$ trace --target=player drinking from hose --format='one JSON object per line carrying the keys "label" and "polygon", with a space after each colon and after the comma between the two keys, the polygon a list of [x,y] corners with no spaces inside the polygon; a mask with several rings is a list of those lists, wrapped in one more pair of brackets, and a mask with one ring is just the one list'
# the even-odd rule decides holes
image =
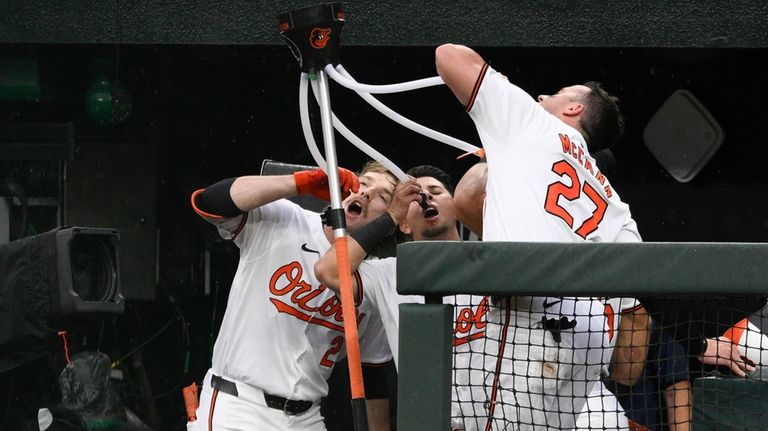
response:
{"label": "player drinking from hose", "polygon": [[[304,210],[285,198],[297,195],[313,195],[329,201],[328,179],[320,169],[277,176],[246,176],[224,180],[192,194],[192,205],[199,215],[216,226],[221,236],[234,242],[240,248],[240,261],[234,278],[221,328],[214,348],[211,368],[205,377],[196,421],[188,423],[188,430],[325,430],[319,402],[328,392],[326,381],[335,362],[346,354],[340,301],[334,293],[320,284],[314,275],[313,265],[331,246],[333,235],[331,228],[322,224],[320,214]],[[397,179],[379,163],[368,163],[359,176],[340,167],[339,176],[347,227],[351,233],[387,211]],[[392,358],[387,350],[370,358],[377,350],[363,346],[363,362],[386,362]],[[364,296],[357,311],[361,335],[376,309],[365,309]]]}
{"label": "player drinking from hose", "polygon": [[[436,49],[437,71],[475,122],[487,159],[487,186],[482,238],[487,241],[575,242],[594,241],[641,241],[629,210],[589,154],[615,143],[623,131],[623,122],[615,101],[595,82],[565,87],[554,94],[533,98],[491,67],[474,51],[464,46],[445,44]],[[598,381],[601,364],[609,361],[609,349],[601,348],[607,344],[603,303],[589,299],[549,297],[516,297],[502,299],[504,306],[499,313],[489,312],[487,333],[489,341],[504,339],[508,342],[486,343],[486,359],[481,365],[488,373],[487,383],[489,394],[487,429],[501,429],[513,425],[523,430],[572,429],[592,386]]]}
{"label": "player drinking from hose", "polygon": [[[407,172],[416,179],[399,185],[396,190],[394,199],[387,213],[363,228],[350,235],[349,247],[350,265],[353,272],[357,269],[358,277],[354,277],[355,292],[362,292],[379,310],[396,363],[398,359],[398,332],[399,320],[398,305],[407,302],[424,302],[423,296],[403,296],[396,293],[395,258],[376,260],[362,260],[380,240],[396,229],[418,241],[425,240],[460,241],[452,196],[453,190],[451,178],[443,171],[433,166],[424,165],[413,168]],[[464,417],[471,421],[473,416],[481,413],[483,403],[482,390],[478,393],[471,393],[471,384],[482,387],[482,373],[478,369],[473,377],[469,367],[470,357],[478,351],[474,340],[482,339],[484,328],[484,316],[487,311],[487,298],[471,295],[457,295],[445,300],[455,304],[454,315],[455,326],[453,344],[454,369],[452,403],[453,429],[465,429]],[[315,265],[317,278],[334,290],[338,290],[338,269],[334,246]],[[417,204],[420,189],[427,196],[428,206],[424,208]]]}
{"label": "player drinking from hose", "polygon": [[[634,384],[639,378],[644,363],[647,346],[649,319],[647,313],[631,298],[616,298],[603,298],[606,318],[607,349],[615,346],[611,356],[614,373],[611,377],[625,384]],[[601,382],[597,382],[587,396],[587,400],[577,417],[575,430],[622,430],[628,428],[628,421],[623,409],[616,398]],[[463,176],[457,186],[454,200],[458,218],[478,235],[482,236],[483,226],[482,216],[487,178],[487,163],[481,161],[469,169]],[[604,171],[613,165],[612,156],[609,152],[603,151],[594,156],[598,167]]]}

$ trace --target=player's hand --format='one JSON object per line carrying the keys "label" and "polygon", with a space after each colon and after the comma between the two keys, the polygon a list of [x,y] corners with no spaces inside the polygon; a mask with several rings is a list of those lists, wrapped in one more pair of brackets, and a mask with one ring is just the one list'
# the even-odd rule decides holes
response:
{"label": "player's hand", "polygon": [[411,203],[421,201],[421,185],[413,178],[409,178],[409,180],[398,184],[394,191],[393,198],[388,209],[390,215],[397,224],[404,220],[408,212]]}
{"label": "player's hand", "polygon": [[[312,195],[317,197],[326,201],[330,201],[330,194],[328,182],[328,177],[322,169],[300,171],[293,173],[294,179],[298,195]],[[359,190],[359,183],[357,175],[347,169],[339,167],[338,169],[341,192],[341,198],[343,199]]]}
{"label": "player's hand", "polygon": [[729,338],[722,337],[707,339],[707,347],[705,351],[699,359],[704,364],[729,367],[732,372],[741,377],[746,377],[747,374],[755,370],[754,363],[739,352],[737,345],[732,342]]}

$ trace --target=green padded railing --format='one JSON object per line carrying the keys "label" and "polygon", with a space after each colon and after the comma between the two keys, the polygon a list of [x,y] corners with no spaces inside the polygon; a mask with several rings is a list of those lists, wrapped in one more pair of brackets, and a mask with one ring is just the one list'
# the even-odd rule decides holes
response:
{"label": "green padded railing", "polygon": [[621,296],[638,296],[661,293],[692,294],[754,294],[765,290],[768,283],[768,244],[742,243],[565,243],[459,242],[422,242],[399,244],[397,251],[397,291],[402,294],[431,295],[447,295],[459,293],[478,294],[500,294],[594,296],[606,295]]}
{"label": "green padded railing", "polygon": [[[566,243],[458,242],[433,242],[423,241],[400,244],[397,250],[397,291],[405,295],[443,296],[458,294],[564,296],[637,296],[664,294],[702,295],[753,295],[768,292],[768,244],[744,243]],[[437,389],[450,388],[450,363],[450,329],[441,329],[452,316],[452,306],[424,305],[401,306],[400,323],[400,340],[398,429],[402,431],[450,430],[450,403]]]}

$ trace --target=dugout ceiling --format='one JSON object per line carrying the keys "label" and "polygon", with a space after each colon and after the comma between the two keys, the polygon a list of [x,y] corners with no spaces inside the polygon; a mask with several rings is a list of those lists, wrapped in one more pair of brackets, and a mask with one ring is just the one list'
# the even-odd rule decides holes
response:
{"label": "dugout ceiling", "polygon": [[[610,2],[595,0],[572,2],[559,0],[413,1],[356,1],[347,1],[348,24],[345,34],[345,45],[412,46],[432,46],[448,41],[456,41],[475,46],[562,47],[676,47],[759,48],[768,45],[768,2],[756,0],[700,2],[636,1],[625,0]],[[174,1],[74,0],[64,1],[31,0],[27,1],[8,1],[0,3],[0,43],[175,44],[258,45],[282,45],[275,28],[277,13],[321,2],[304,0],[272,1],[228,0]]]}
{"label": "dugout ceiling", "polygon": [[[195,293],[218,277],[205,258],[207,252],[237,254],[187,207],[191,191],[226,177],[257,173],[264,158],[299,164],[313,163],[304,143],[298,116],[298,67],[278,34],[275,15],[316,1],[117,1],[113,0],[49,1],[0,1],[0,130],[20,122],[38,131],[43,125],[66,125],[73,135],[68,171],[66,221],[120,228],[125,244],[141,244],[131,253],[138,258],[123,272],[137,276],[136,297],[154,297],[154,278]],[[407,81],[434,75],[434,46],[449,40],[474,46],[493,66],[533,95],[549,93],[569,83],[598,80],[621,99],[628,130],[615,152],[619,172],[609,178],[630,206],[646,241],[768,241],[768,181],[764,167],[768,154],[763,128],[768,88],[768,1],[696,2],[501,1],[461,2],[450,0],[438,2],[348,1],[341,62],[359,81],[376,84]],[[672,179],[643,143],[643,129],[668,96],[681,88],[695,95],[725,130],[725,142],[692,181],[682,184]],[[454,159],[460,153],[391,123],[350,92],[333,83],[331,91],[335,112],[354,132],[403,168],[426,163],[438,165],[457,178],[475,161]],[[473,124],[447,88],[439,87],[379,97],[404,116],[460,139],[479,144]],[[12,177],[43,204],[58,194],[56,163],[8,159],[7,142],[0,140],[0,178]],[[126,119],[112,123],[97,122],[89,100],[103,77],[120,82],[132,102]],[[30,224],[39,231],[56,226],[55,208],[40,205],[29,211]],[[366,159],[344,139],[338,139],[340,164],[354,169]]]}

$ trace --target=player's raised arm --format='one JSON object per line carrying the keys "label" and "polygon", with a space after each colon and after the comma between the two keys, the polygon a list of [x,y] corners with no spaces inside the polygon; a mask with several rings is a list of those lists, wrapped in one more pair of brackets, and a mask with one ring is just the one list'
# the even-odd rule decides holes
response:
{"label": "player's raised arm", "polygon": [[473,50],[463,45],[445,44],[438,47],[435,52],[436,70],[446,84],[453,92],[461,103],[466,106],[471,98],[476,83],[485,63],[482,57]]}
{"label": "player's raised arm", "polygon": [[[204,189],[197,190],[192,196],[192,203],[197,213],[204,217],[217,218],[226,218],[235,216],[283,198],[287,198],[297,195],[313,195],[325,200],[330,200],[327,176],[321,169],[294,172],[292,175],[260,176],[245,176],[222,180]],[[352,192],[356,192],[359,187],[357,176],[353,173],[343,168],[339,168],[339,177],[342,190],[342,197],[346,197]]]}
{"label": "player's raised arm", "polygon": [[482,238],[483,218],[483,210],[486,194],[487,172],[487,164],[484,162],[479,162],[466,171],[457,185],[454,194],[454,208],[457,218],[467,227],[479,237]]}
{"label": "player's raised arm", "polygon": [[[420,200],[420,186],[413,178],[408,181],[400,183],[396,188],[391,202],[387,212],[364,226],[358,228],[349,234],[348,247],[350,269],[353,274],[371,250],[384,238],[394,232],[398,224],[406,217],[410,204]],[[339,277],[335,243],[315,264],[314,268],[317,279],[335,292],[339,293]],[[353,276],[352,281],[355,298],[357,301],[357,282]]]}

